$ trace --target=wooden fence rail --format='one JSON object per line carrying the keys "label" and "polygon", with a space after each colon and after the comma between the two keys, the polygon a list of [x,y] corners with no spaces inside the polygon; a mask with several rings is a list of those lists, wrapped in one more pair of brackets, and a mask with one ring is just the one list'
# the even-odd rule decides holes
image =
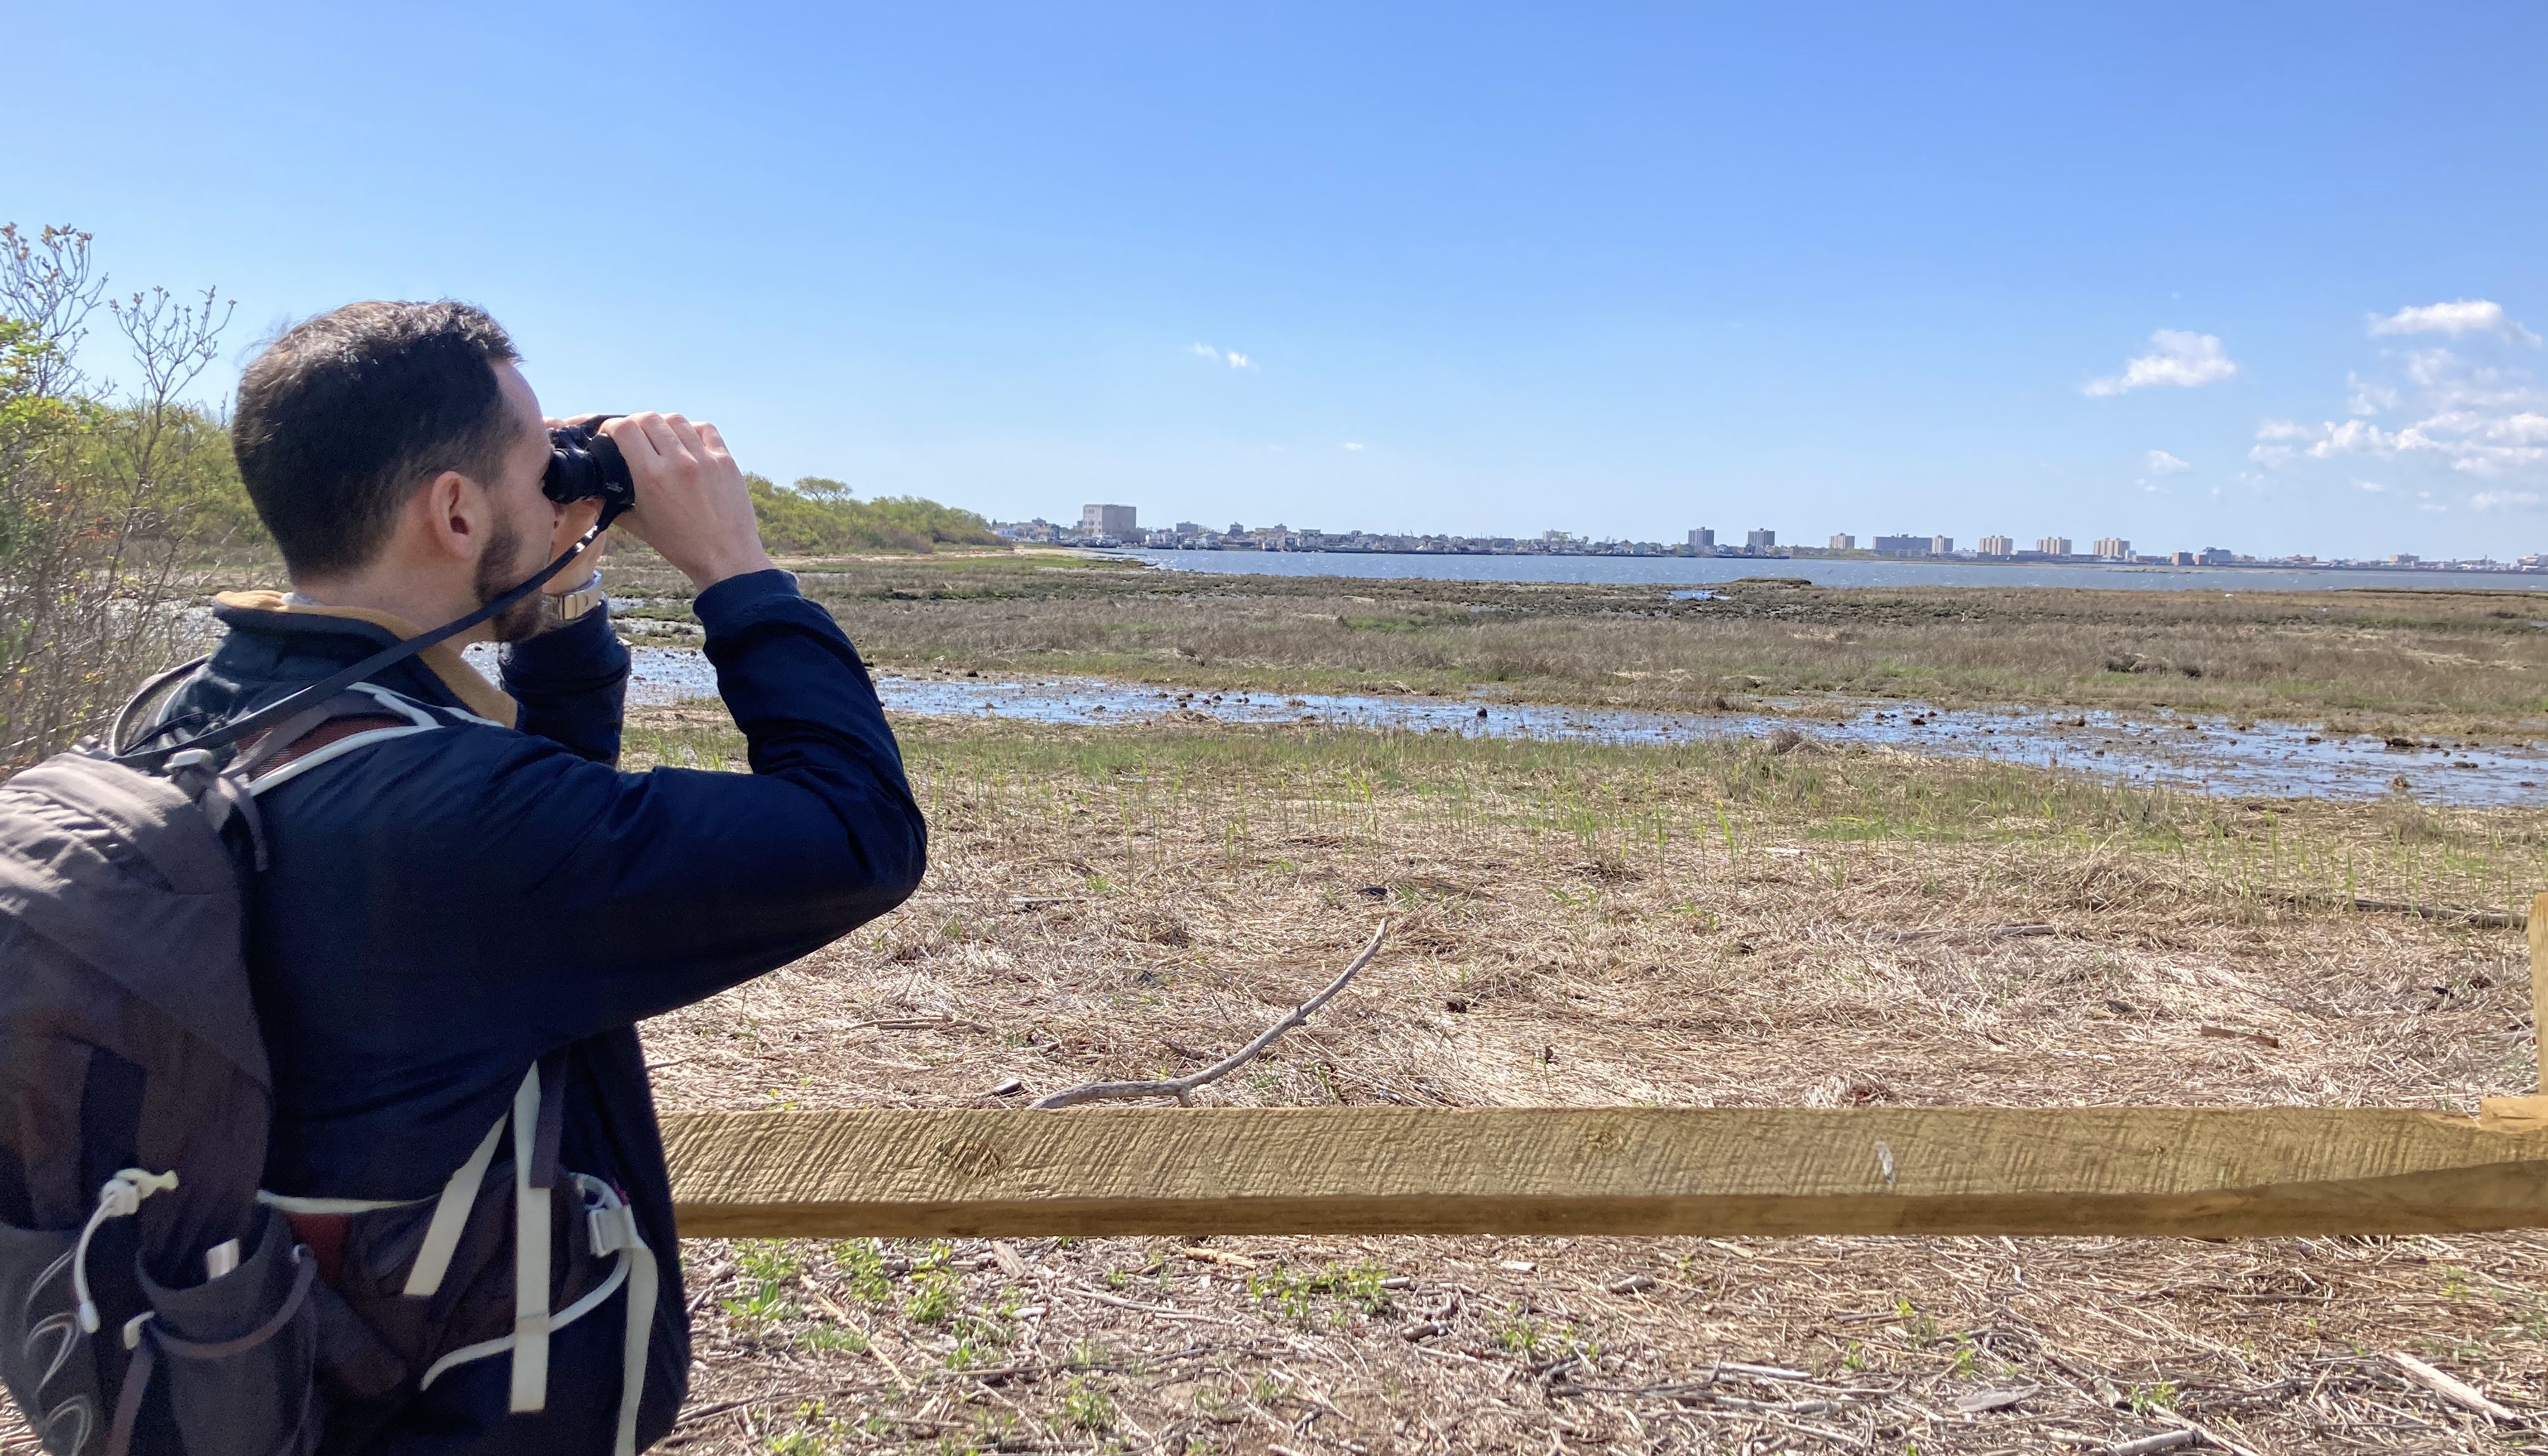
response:
{"label": "wooden fence rail", "polygon": [[[1041,1112],[985,1110],[688,1114],[665,1119],[680,1230],[687,1236],[935,1236],[1226,1233],[1923,1234],[2167,1234],[2209,1236],[2477,1231],[2548,1225],[2548,1097],[2490,1099],[2481,1119],[2385,1109],[1638,1109],[1177,1108]],[[2548,1003],[2548,895],[2529,918],[2537,1002]]]}
{"label": "wooden fence rail", "polygon": [[679,1222],[686,1236],[923,1236],[1392,1232],[1396,1233],[1759,1234],[1866,1233],[2247,1235],[2472,1231],[2548,1224],[2548,1133],[2410,1110],[2012,1109],[1656,1110],[1635,1109],[1172,1108],[1054,1113],[988,1111],[695,1114],[666,1120]]}

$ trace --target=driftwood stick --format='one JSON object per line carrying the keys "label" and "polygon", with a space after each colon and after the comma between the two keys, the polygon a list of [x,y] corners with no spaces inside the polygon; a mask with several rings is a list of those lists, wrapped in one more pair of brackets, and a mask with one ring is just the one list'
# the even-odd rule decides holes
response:
{"label": "driftwood stick", "polygon": [[1172,1097],[1181,1105],[1190,1105],[1190,1094],[1196,1089],[1220,1079],[1258,1057],[1285,1034],[1299,1026],[1345,989],[1359,971],[1375,956],[1386,937],[1389,922],[1384,918],[1359,956],[1327,986],[1290,1011],[1238,1051],[1211,1066],[1177,1079],[1091,1083],[1055,1091],[1030,1104],[1029,1110],[1054,1110],[1094,1101]]}

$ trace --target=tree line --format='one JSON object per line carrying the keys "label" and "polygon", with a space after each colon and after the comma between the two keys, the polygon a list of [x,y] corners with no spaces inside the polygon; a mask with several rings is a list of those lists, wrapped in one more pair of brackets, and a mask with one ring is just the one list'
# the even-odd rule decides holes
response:
{"label": "tree line", "polygon": [[[212,290],[181,296],[160,288],[113,296],[92,252],[92,234],[63,227],[28,229],[0,224],[0,772],[28,763],[100,729],[137,682],[195,646],[207,629],[200,600],[244,573],[272,578],[280,563],[247,499],[228,443],[227,411],[190,402],[189,394],[218,359],[234,305]],[[752,494],[769,548],[792,556],[1002,545],[979,514],[909,496],[860,500],[840,482],[811,476],[784,488],[756,476]],[[119,381],[89,374],[87,340],[98,325],[119,335],[131,372]]]}

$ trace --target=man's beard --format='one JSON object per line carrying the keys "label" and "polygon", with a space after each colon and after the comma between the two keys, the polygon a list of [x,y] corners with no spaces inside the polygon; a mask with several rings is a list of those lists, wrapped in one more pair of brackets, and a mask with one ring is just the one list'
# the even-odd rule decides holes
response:
{"label": "man's beard", "polygon": [[[481,606],[518,586],[524,575],[513,575],[512,563],[518,559],[522,537],[508,522],[495,525],[487,549],[480,558],[474,586]],[[539,634],[545,627],[542,597],[536,592],[491,619],[489,629],[495,642],[517,643]]]}

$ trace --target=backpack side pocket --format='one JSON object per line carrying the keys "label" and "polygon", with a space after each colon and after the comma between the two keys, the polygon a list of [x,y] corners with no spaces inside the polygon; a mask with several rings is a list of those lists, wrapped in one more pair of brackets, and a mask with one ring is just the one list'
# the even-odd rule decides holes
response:
{"label": "backpack side pocket", "polygon": [[285,1220],[268,1214],[256,1251],[229,1273],[185,1289],[167,1289],[142,1276],[150,1311],[126,1337],[137,1340],[136,1371],[146,1349],[168,1391],[188,1456],[304,1456],[318,1445],[322,1414],[316,1378],[318,1310],[313,1296],[317,1260],[294,1242]]}

